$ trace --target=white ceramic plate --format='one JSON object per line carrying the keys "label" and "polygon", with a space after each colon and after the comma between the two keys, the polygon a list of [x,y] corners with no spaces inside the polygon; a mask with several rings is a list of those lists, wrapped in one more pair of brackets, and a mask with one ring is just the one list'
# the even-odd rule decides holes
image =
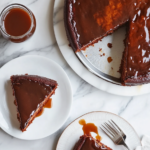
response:
{"label": "white ceramic plate", "polygon": [[[3,66],[0,70],[0,96],[1,94],[0,103],[0,126],[4,131],[13,136],[20,139],[32,140],[39,139],[43,138],[52,134],[58,130],[64,124],[67,119],[71,109],[72,101],[72,92],[70,83],[68,78],[66,74],[61,67],[54,62],[46,58],[37,56],[23,56],[25,57],[20,57],[9,62]],[[16,107],[14,104],[14,98],[12,94],[11,84],[10,81],[10,76],[12,75],[21,74],[25,74],[27,73],[33,75],[37,75],[45,77],[56,80],[57,81],[59,86],[56,90],[55,95],[52,96],[52,108],[50,109],[44,109],[44,113],[39,117],[34,120],[32,124],[28,127],[26,131],[22,133],[19,127],[20,127],[19,123],[17,119],[17,115]]]}
{"label": "white ceramic plate", "polygon": [[[83,79],[90,84],[99,89],[113,94],[125,96],[133,96],[145,94],[150,92],[150,84],[146,84],[141,86],[137,86],[127,87],[122,86],[113,84],[102,79],[97,76],[89,71],[79,60],[73,51],[71,47],[68,46],[69,42],[66,35],[64,24],[64,0],[55,0],[54,9],[54,13],[53,20],[55,36],[59,47],[61,52],[63,55],[65,59],[73,70]],[[118,31],[104,39],[93,47],[97,49],[95,51],[91,46],[85,53],[88,57],[88,61],[93,63],[96,67],[100,67],[97,63],[102,63],[101,70],[105,73],[111,75],[115,77],[119,77],[118,71],[120,63],[122,51],[123,42],[123,38],[122,33],[124,36],[124,28],[122,28],[118,30]],[[106,53],[105,57],[102,57],[101,62],[96,63],[98,59],[91,58],[91,54],[89,54],[91,51],[91,47],[92,49],[96,55],[96,56],[100,58],[100,56],[96,53],[100,53],[99,52],[98,48],[103,48],[103,52],[101,53]],[[108,41],[111,43],[116,41],[116,36],[117,38],[119,33],[120,35],[121,33],[119,42],[117,41],[119,43],[118,45],[113,43],[114,47],[113,51],[109,50],[108,49],[107,45]],[[115,60],[110,64],[108,64],[107,59],[108,56],[111,56]],[[114,51],[116,47],[120,49],[121,46],[121,50],[118,54],[116,50],[114,53]],[[113,71],[111,68],[113,64]]]}
{"label": "white ceramic plate", "polygon": [[[141,145],[140,139],[139,138],[137,134],[130,124],[127,122],[122,118],[114,114],[107,112],[91,112],[80,117],[71,123],[64,131],[60,137],[59,141],[58,142],[56,150],[72,150],[74,146],[79,139],[79,137],[83,135],[82,127],[79,123],[79,120],[83,119],[87,122],[85,123],[94,123],[98,128],[102,123],[106,122],[111,119],[115,121],[119,127],[123,130],[127,137],[126,142],[130,149],[131,150],[135,150],[136,147]],[[102,138],[102,143],[103,143],[110,147],[114,150],[125,150],[127,149],[122,146],[117,146],[104,134],[102,130],[99,129],[99,133]],[[94,134],[93,135],[94,137]]]}

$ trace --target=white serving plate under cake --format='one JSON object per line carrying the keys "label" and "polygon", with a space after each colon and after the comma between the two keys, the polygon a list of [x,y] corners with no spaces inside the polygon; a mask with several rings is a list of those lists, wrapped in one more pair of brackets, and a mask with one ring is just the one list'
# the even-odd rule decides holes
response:
{"label": "white serving plate under cake", "polygon": [[[119,82],[119,80],[120,74],[118,73],[119,67],[121,63],[122,53],[124,49],[124,46],[123,41],[125,37],[125,28],[123,27],[118,30],[111,35],[108,36],[103,39],[94,45],[94,47],[91,46],[84,51],[83,51],[79,53],[75,54],[71,47],[69,46],[69,42],[67,38],[65,29],[64,24],[64,0],[55,0],[53,16],[53,21],[55,36],[59,47],[61,52],[65,59],[73,70],[83,79],[90,84],[99,89],[113,94],[125,96],[133,96],[145,94],[150,92],[150,84],[144,84],[144,85],[128,87],[129,86],[122,86]],[[113,61],[109,64],[107,60],[108,57],[112,57]],[[110,49],[107,45],[108,43],[112,43],[113,45],[114,46]],[[100,58],[101,53],[105,53],[105,56],[101,57]],[[99,48],[103,48],[101,52],[99,52]]]}

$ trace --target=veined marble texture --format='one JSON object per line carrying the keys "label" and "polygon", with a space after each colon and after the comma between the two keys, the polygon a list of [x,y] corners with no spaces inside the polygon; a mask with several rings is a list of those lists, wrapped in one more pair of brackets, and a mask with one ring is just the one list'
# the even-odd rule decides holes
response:
{"label": "veined marble texture", "polygon": [[[0,150],[42,150],[40,149],[49,150],[55,150],[57,142],[59,138],[65,127],[78,117],[88,112],[95,111],[108,111],[119,115],[128,121],[134,128],[137,132],[140,137],[144,135],[150,135],[150,94],[145,95],[136,97],[126,97],[113,95],[102,91],[97,89],[90,85],[79,77],[68,65],[60,52],[55,39],[53,28],[53,10],[54,0],[0,0],[0,11],[6,6],[11,3],[21,3],[25,5],[31,9],[36,16],[37,24],[37,28],[35,33],[32,38],[27,41],[23,43],[18,44],[12,43],[0,37],[0,66],[1,68],[4,64],[13,59],[25,55],[40,55],[48,58],[53,60],[61,66],[66,72],[71,82],[73,93],[73,105],[72,110],[68,119],[64,126],[58,131],[52,135],[46,138],[39,140],[32,141],[28,141],[20,140],[10,136],[0,129]],[[62,9],[60,6],[60,10]]]}

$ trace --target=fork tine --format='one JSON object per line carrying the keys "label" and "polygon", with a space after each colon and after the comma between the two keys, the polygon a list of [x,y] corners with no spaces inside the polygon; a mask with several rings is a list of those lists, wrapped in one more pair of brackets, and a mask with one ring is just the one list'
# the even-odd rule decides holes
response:
{"label": "fork tine", "polygon": [[105,125],[114,135],[115,137],[116,134],[109,126],[107,123],[104,123]]}
{"label": "fork tine", "polygon": [[118,134],[114,128],[112,127],[107,123],[106,124],[111,131],[112,129],[112,131],[115,135]]}
{"label": "fork tine", "polygon": [[114,124],[109,121],[109,122],[116,131],[118,133],[122,132],[119,130],[118,129]]}
{"label": "fork tine", "polygon": [[105,130],[108,130],[106,131],[114,137],[114,134],[104,126],[102,125]]}
{"label": "fork tine", "polygon": [[101,127],[100,128],[110,139],[114,142],[112,137]]}
{"label": "fork tine", "polygon": [[110,121],[117,127],[120,132],[123,132],[116,123],[112,120]]}

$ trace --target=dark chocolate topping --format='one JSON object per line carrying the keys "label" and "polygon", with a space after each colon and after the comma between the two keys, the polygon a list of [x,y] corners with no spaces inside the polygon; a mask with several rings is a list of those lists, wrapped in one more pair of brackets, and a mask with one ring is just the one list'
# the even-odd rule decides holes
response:
{"label": "dark chocolate topping", "polygon": [[67,0],[70,1],[69,8],[70,6],[70,17],[71,23],[74,29],[74,31],[76,35],[76,39],[80,48],[90,43],[94,40],[98,38],[101,38],[108,33],[117,28],[121,25],[128,21],[131,14],[134,8],[134,4],[138,0],[87,0],[85,4],[85,0]]}
{"label": "dark chocolate topping", "polygon": [[14,94],[17,102],[18,111],[20,115],[21,123],[21,127],[22,129],[25,128],[28,122],[28,121],[32,116],[36,110],[40,105],[40,103],[44,101],[44,100],[53,90],[57,85],[57,82],[53,80],[48,79],[43,77],[27,75],[24,75],[20,76],[11,76],[12,86],[14,90]]}
{"label": "dark chocolate topping", "polygon": [[127,37],[125,41],[125,49],[121,67],[121,80],[122,84],[127,85],[134,85],[146,83],[150,82],[150,0],[85,0],[70,0],[66,0],[65,7],[65,24],[67,35],[73,49],[77,52],[85,49],[89,46],[95,43],[99,40],[111,33],[115,30],[122,25],[126,23],[127,27]]}

